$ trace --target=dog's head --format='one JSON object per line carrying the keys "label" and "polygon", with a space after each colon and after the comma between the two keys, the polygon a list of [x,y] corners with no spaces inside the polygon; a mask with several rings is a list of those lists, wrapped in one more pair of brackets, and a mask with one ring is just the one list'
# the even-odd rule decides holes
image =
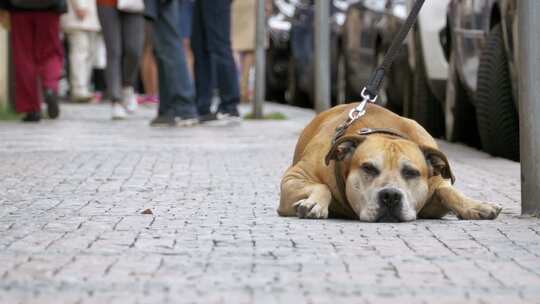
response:
{"label": "dog's head", "polygon": [[342,173],[345,184],[345,191],[348,201],[360,220],[370,222],[390,220],[405,221],[411,221],[416,219],[418,213],[424,206],[429,197],[428,179],[436,174],[454,180],[447,158],[443,153],[434,148],[419,146],[413,142],[402,138],[381,134],[367,136],[359,135],[350,135],[340,138],[332,147],[326,158],[327,165],[331,160],[342,163]]}

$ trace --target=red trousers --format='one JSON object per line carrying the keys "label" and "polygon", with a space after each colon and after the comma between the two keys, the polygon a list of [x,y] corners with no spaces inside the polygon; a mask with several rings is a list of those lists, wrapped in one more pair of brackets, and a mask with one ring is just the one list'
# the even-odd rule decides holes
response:
{"label": "red trousers", "polygon": [[11,26],[12,30],[11,34],[12,54],[14,62],[15,78],[15,99],[16,111],[21,113],[36,112],[41,112],[42,89],[50,89],[56,92],[58,88],[58,82],[61,76],[63,60],[63,49],[59,35],[59,14],[51,11],[38,11],[34,12],[11,12]]}

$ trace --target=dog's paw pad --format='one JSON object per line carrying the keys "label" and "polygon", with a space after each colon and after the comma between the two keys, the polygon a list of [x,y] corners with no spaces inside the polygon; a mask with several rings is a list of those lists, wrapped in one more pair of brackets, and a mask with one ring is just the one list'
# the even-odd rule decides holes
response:
{"label": "dog's paw pad", "polygon": [[296,213],[299,218],[318,219],[323,219],[328,218],[328,208],[324,208],[316,202],[310,201],[306,199],[297,202],[293,205],[296,210]]}

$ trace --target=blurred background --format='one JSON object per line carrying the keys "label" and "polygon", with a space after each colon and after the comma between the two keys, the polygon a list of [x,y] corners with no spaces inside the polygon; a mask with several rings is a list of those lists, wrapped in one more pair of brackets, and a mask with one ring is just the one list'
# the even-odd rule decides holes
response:
{"label": "blurred background", "polygon": [[[513,0],[439,0],[426,2],[414,27],[403,46],[398,58],[393,64],[380,93],[378,103],[397,113],[416,120],[434,136],[452,141],[458,141],[481,149],[491,154],[517,160],[519,156],[519,136],[517,80],[517,1]],[[330,68],[332,105],[361,100],[360,92],[372,72],[382,61],[392,39],[403,23],[414,0],[331,0]],[[275,0],[272,14],[268,20],[270,43],[267,53],[267,99],[304,107],[313,107],[314,93],[314,1],[288,0]]]}
{"label": "blurred background", "polygon": [[[415,26],[404,43],[385,80],[377,102],[397,113],[416,120],[436,137],[473,146],[494,155],[519,160],[519,134],[517,80],[518,70],[517,59],[517,0],[438,0],[426,2]],[[382,61],[392,39],[407,16],[414,0],[330,0],[330,78],[331,106],[360,100],[360,92],[372,72]],[[265,100],[308,108],[314,108],[315,90],[315,4],[313,0],[268,0],[266,12],[267,37],[265,79]],[[8,102],[14,84],[11,77],[7,31],[5,27],[0,32],[0,101]],[[156,84],[144,79],[156,71],[152,67],[151,50],[145,47],[140,74],[136,89],[139,95],[139,103],[157,103]],[[236,51],[239,78],[247,78],[241,81],[242,100],[250,103],[254,94],[253,48],[250,52]],[[84,98],[84,102],[99,103],[104,89],[103,73],[105,52],[102,43],[97,43],[94,50],[96,61],[92,75],[92,98]],[[65,102],[81,102],[70,97],[70,72],[69,45],[64,38],[66,54],[59,94]],[[236,32],[234,23],[240,18],[255,18],[255,10],[235,16],[234,0],[232,12],[232,31],[233,49]],[[185,42],[189,62],[189,41]]]}

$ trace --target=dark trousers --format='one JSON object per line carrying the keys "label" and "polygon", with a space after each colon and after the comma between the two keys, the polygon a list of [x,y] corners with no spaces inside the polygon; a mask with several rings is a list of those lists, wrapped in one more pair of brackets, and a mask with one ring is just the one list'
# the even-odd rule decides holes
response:
{"label": "dark trousers", "polygon": [[59,24],[60,14],[53,11],[44,11],[22,12],[13,12],[11,15],[12,29],[11,38],[15,77],[15,101],[16,111],[21,113],[36,112],[41,112],[41,88],[57,91],[58,85],[62,70],[63,58],[63,48],[60,41]]}
{"label": "dark trousers", "polygon": [[163,2],[161,1],[147,1],[147,14],[152,18],[154,27],[152,32],[153,36],[154,50],[157,61],[159,84],[159,104],[158,115],[171,115],[178,116],[182,118],[197,118],[197,109],[195,105],[195,92],[186,61],[180,31],[178,27],[179,21],[179,2],[175,0]]}
{"label": "dark trousers", "polygon": [[237,72],[231,48],[230,30],[231,16],[231,0],[196,0],[194,4],[191,45],[194,55],[194,68],[198,111],[201,116],[209,113],[214,89],[217,85],[221,101],[218,107],[218,112],[229,113],[237,113],[237,106],[239,102],[239,86]]}

